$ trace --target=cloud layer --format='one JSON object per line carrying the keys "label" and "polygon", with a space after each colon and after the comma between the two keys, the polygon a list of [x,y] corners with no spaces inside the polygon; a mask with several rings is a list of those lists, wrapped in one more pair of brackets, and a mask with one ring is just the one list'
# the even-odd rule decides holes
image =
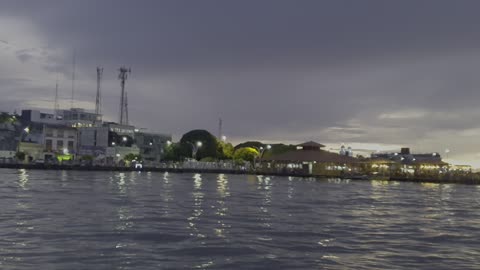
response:
{"label": "cloud layer", "polygon": [[62,99],[67,107],[71,91],[72,54],[76,51],[76,72],[75,93],[77,104],[91,107],[94,101],[96,65],[104,67],[103,98],[106,117],[113,120],[117,119],[120,88],[116,71],[121,65],[131,66],[132,73],[127,83],[129,94],[130,118],[135,124],[178,136],[192,128],[206,128],[215,133],[218,118],[223,117],[225,134],[232,140],[254,139],[295,142],[313,140],[336,147],[341,141],[360,148],[385,149],[408,145],[418,151],[440,151],[450,148],[449,159],[459,162],[479,165],[480,142],[476,139],[480,134],[478,101],[480,80],[480,42],[478,10],[480,5],[479,1],[401,1],[395,2],[371,1],[181,1],[25,1],[18,0],[0,2],[0,110],[12,110],[32,106],[52,108],[55,79],[59,76]]}

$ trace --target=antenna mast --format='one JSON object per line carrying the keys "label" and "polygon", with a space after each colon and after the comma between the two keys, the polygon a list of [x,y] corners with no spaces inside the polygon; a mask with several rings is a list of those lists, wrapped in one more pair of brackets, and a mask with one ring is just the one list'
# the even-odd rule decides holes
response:
{"label": "antenna mast", "polygon": [[74,106],[74,94],[75,82],[75,78],[76,60],[76,50],[74,49],[73,55],[73,59],[72,80],[72,85],[71,102],[71,108],[75,107]]}
{"label": "antenna mast", "polygon": [[101,111],[101,81],[103,73],[103,68],[99,67],[97,67],[97,88],[96,97],[95,114],[98,116],[96,117],[100,117]]}
{"label": "antenna mast", "polygon": [[126,126],[127,125],[129,124],[128,109],[128,96],[127,94],[129,93],[125,92],[125,119],[126,117],[125,122]]}
{"label": "antenna mast", "polygon": [[222,124],[223,126],[222,120],[223,119],[219,118],[218,134],[218,139],[221,140],[222,138]]}
{"label": "antenna mast", "polygon": [[56,84],[55,91],[54,108],[54,119],[57,120],[58,118],[59,105],[58,102],[58,75],[57,73]]}
{"label": "antenna mast", "polygon": [[126,103],[125,82],[126,81],[128,76],[127,74],[132,72],[130,68],[127,69],[126,67],[122,67],[118,70],[120,71],[119,78],[121,81],[121,90],[120,111],[120,118],[119,120],[120,124],[124,125],[128,125],[128,116]]}

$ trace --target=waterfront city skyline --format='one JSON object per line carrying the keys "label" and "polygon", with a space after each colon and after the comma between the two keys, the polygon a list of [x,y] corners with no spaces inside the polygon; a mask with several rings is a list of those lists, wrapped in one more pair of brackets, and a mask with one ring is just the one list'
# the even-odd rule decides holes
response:
{"label": "waterfront city skyline", "polygon": [[72,60],[73,50],[76,55],[75,106],[93,110],[95,104],[96,66],[104,67],[103,110],[106,119],[117,121],[120,90],[117,68],[125,64],[133,69],[128,83],[130,119],[136,125],[179,136],[192,128],[205,128],[215,133],[219,116],[224,120],[224,132],[232,141],[258,140],[269,142],[299,142],[314,140],[335,148],[341,143],[369,151],[398,149],[404,145],[417,152],[450,151],[447,161],[480,167],[480,144],[476,139],[480,134],[480,112],[477,105],[479,99],[480,35],[475,31],[480,22],[475,12],[480,6],[477,1],[405,1],[387,4],[382,1],[364,1],[357,3],[337,1],[200,1],[16,1],[1,1],[0,6],[0,110],[9,111],[32,108],[52,110],[57,72],[59,76],[61,108],[70,107]]}

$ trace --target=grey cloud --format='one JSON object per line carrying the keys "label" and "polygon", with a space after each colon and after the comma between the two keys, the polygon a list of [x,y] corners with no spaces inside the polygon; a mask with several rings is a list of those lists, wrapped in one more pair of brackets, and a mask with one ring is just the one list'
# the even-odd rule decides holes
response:
{"label": "grey cloud", "polygon": [[[133,74],[127,82],[131,117],[137,124],[178,135],[192,128],[207,128],[215,133],[218,116],[224,119],[224,129],[230,137],[287,140],[314,140],[332,142],[342,139],[360,142],[406,143],[431,137],[433,132],[451,132],[478,126],[475,120],[477,102],[480,98],[480,78],[476,74],[480,68],[480,41],[478,12],[480,5],[478,1],[362,1],[151,1],[3,1],[0,5],[0,16],[13,14],[34,25],[48,43],[49,50],[63,52],[58,55],[51,54],[43,55],[42,67],[50,72],[61,72],[63,81],[62,90],[68,94],[73,49],[77,51],[77,95],[84,101],[91,100],[95,86],[95,66],[104,66],[104,111],[112,119],[116,119],[119,88],[116,69],[122,65],[132,66]],[[379,115],[408,110],[426,111],[424,116],[412,119],[380,119]],[[22,55],[23,61],[29,60],[29,54]]]}

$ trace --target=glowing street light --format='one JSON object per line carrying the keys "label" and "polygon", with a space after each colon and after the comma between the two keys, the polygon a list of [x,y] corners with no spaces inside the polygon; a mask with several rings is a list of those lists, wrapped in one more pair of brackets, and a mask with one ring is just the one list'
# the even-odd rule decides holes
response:
{"label": "glowing street light", "polygon": [[192,158],[195,159],[196,159],[196,155],[199,149],[200,148],[204,145],[203,144],[201,141],[197,141],[195,144],[191,142],[186,142],[192,146]]}
{"label": "glowing street light", "polygon": [[126,136],[125,136],[121,139],[125,142],[128,140]]}
{"label": "glowing street light", "polygon": [[[259,150],[259,154],[258,158],[261,159],[263,158],[263,155],[266,150],[269,150],[273,147],[270,145],[266,145],[266,147],[261,146],[256,150]],[[256,161],[257,157],[254,157],[254,167],[256,167]]]}
{"label": "glowing street light", "polygon": [[28,126],[23,130],[27,133],[31,132],[30,131],[29,127]]}
{"label": "glowing street light", "polygon": [[117,144],[114,142],[112,142],[111,145],[114,146]]}
{"label": "glowing street light", "polygon": [[169,140],[166,141],[167,146],[173,145],[171,144],[173,143]]}
{"label": "glowing street light", "polygon": [[226,142],[227,138],[224,134],[222,137],[221,135],[221,140],[224,142]]}

